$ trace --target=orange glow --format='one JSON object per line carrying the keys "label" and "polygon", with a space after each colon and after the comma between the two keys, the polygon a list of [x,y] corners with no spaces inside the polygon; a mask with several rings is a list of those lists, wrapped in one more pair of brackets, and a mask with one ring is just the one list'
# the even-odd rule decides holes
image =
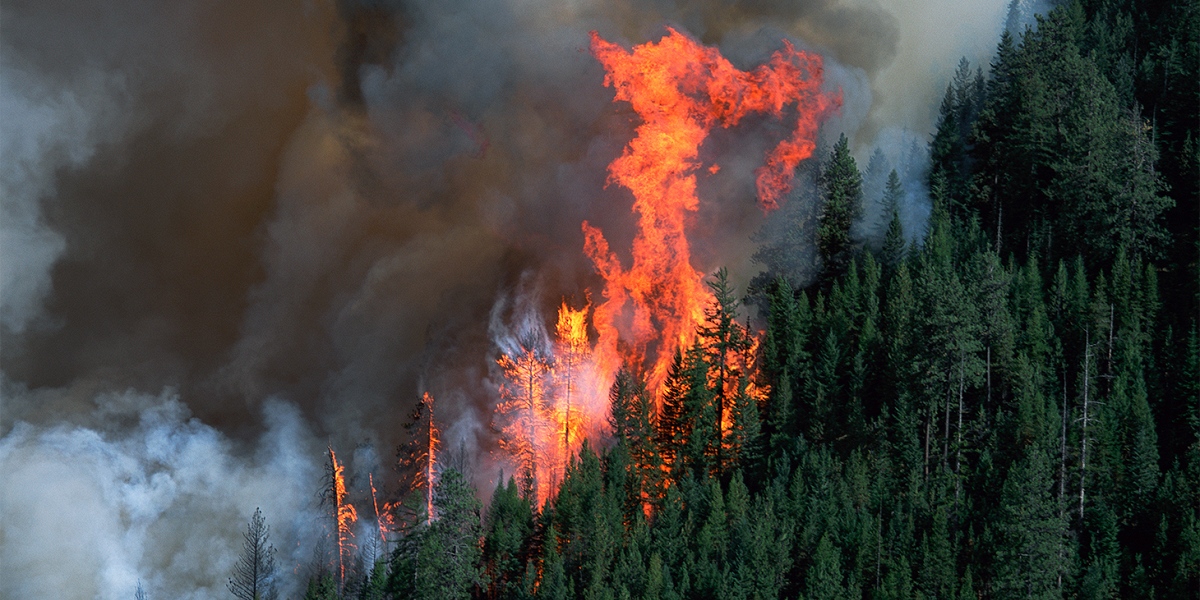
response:
{"label": "orange glow", "polygon": [[524,495],[533,499],[539,507],[549,495],[549,486],[539,484],[548,480],[548,469],[552,468],[541,455],[547,447],[547,434],[553,431],[551,418],[546,405],[548,399],[546,394],[547,380],[551,365],[548,357],[531,343],[523,343],[519,354],[513,357],[504,354],[497,362],[506,375],[508,383],[501,388],[501,396],[507,399],[497,407],[497,412],[509,420],[502,430],[501,447],[516,461],[519,474],[519,482]]}
{"label": "orange glow", "polygon": [[398,451],[399,484],[405,498],[399,502],[385,505],[385,511],[397,511],[400,520],[399,529],[406,529],[422,523],[428,524],[435,514],[432,498],[433,488],[437,474],[439,455],[442,442],[435,415],[434,398],[426,392],[410,414],[411,421],[404,424],[408,439],[401,446]]}
{"label": "orange glow", "polygon": [[[557,446],[553,462],[557,467],[557,481],[561,481],[574,450],[572,440],[577,446],[581,438],[580,433],[581,426],[578,406],[580,400],[576,391],[579,385],[580,369],[583,361],[589,353],[587,330],[587,318],[588,306],[574,311],[565,301],[559,309],[556,333],[558,340],[558,367],[557,372],[560,382],[559,402],[554,413],[556,430],[561,432],[562,444]],[[578,405],[572,408],[572,400]]]}
{"label": "orange glow", "polygon": [[355,547],[353,543],[353,525],[357,520],[357,515],[353,506],[346,501],[346,491],[344,477],[344,467],[338,463],[335,453],[330,445],[329,451],[333,487],[334,513],[336,517],[339,579],[340,585],[344,585],[346,566],[347,561],[351,560]]}
{"label": "orange glow", "polygon": [[[824,69],[820,57],[798,51],[788,42],[764,64],[746,73],[735,68],[713,48],[706,48],[670,27],[664,39],[626,50],[591,33],[591,52],[606,69],[605,84],[616,89],[615,101],[628,102],[641,119],[636,136],[609,167],[610,179],[633,192],[637,229],[630,248],[618,255],[599,229],[583,221],[584,251],[604,281],[603,301],[575,309],[565,302],[559,309],[553,344],[541,330],[514,332],[520,348],[507,342],[497,363],[505,374],[495,424],[502,433],[501,448],[513,460],[524,494],[541,507],[563,475],[585,436],[606,433],[609,411],[609,389],[622,366],[644,379],[654,406],[676,350],[691,346],[714,298],[703,282],[704,275],[692,265],[688,233],[697,208],[697,172],[719,173],[720,165],[701,165],[698,149],[715,126],[733,127],[747,114],[760,113],[795,122],[786,138],[766,154],[764,166],[755,171],[758,201],[764,212],[774,208],[790,187],[793,169],[814,151],[818,122],[839,106],[840,98],[820,93]],[[637,467],[648,482],[669,467],[643,456]],[[757,400],[766,392],[751,385],[737,389]],[[647,483],[646,498],[661,493],[656,484]],[[717,433],[729,422],[723,406]],[[590,340],[588,313],[596,336]],[[751,364],[730,365],[748,372]]]}
{"label": "orange glow", "polygon": [[[787,107],[795,106],[795,125],[791,134],[768,153],[765,165],[755,171],[758,200],[764,211],[776,208],[779,200],[790,188],[793,169],[813,152],[819,120],[837,107],[841,99],[821,93],[823,70],[821,57],[796,50],[788,41],[764,64],[748,72],[738,70],[713,48],[706,48],[672,28],[658,43],[646,43],[628,51],[592,33],[591,52],[606,68],[605,84],[616,89],[616,101],[628,101],[643,121],[621,156],[610,165],[610,179],[633,191],[639,230],[631,248],[632,263],[627,269],[610,249],[601,231],[584,221],[585,251],[605,281],[604,302],[595,309],[593,324],[599,334],[595,362],[604,372],[612,374],[622,364],[645,374],[651,389],[656,391],[665,379],[675,349],[689,345],[711,296],[702,283],[702,274],[692,266],[687,229],[698,204],[696,185],[699,146],[715,126],[732,127],[749,113],[766,113],[781,119]],[[714,174],[720,167],[713,164],[708,170]]]}
{"label": "orange glow", "polygon": [[[381,541],[387,543],[386,531],[392,526],[392,519],[390,514],[380,513],[377,501],[377,492],[373,482],[373,474],[368,473],[371,492],[373,509],[375,513]],[[388,509],[387,504],[384,509]]]}
{"label": "orange glow", "polygon": [[427,391],[422,398],[425,405],[425,419],[423,424],[426,434],[426,441],[422,458],[424,462],[423,477],[426,494],[427,524],[435,518],[435,508],[432,501],[437,455],[440,448],[440,432],[436,425],[434,417],[434,399]]}

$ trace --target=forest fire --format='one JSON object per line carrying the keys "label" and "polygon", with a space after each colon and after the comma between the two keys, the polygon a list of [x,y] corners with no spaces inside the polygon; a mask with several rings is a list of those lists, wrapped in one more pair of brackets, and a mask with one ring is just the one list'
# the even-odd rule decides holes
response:
{"label": "forest fire", "polygon": [[[655,401],[676,351],[691,345],[714,299],[692,261],[688,231],[699,201],[696,192],[699,148],[715,126],[732,127],[748,114],[763,113],[779,119],[795,114],[790,134],[766,154],[765,165],[755,171],[759,206],[766,212],[776,207],[789,188],[794,167],[813,153],[819,120],[837,106],[841,99],[821,93],[823,70],[821,57],[798,51],[788,42],[765,63],[749,72],[739,71],[714,48],[707,48],[670,27],[664,39],[625,50],[592,32],[591,52],[606,68],[605,84],[616,88],[616,101],[629,102],[642,120],[636,136],[609,167],[610,179],[633,192],[638,231],[628,252],[632,261],[627,267],[600,230],[584,220],[585,252],[605,282],[602,303],[576,310],[565,303],[559,308],[555,345],[524,331],[516,349],[497,360],[507,379],[496,414],[503,421],[501,447],[515,461],[523,493],[543,504],[553,483],[563,475],[585,432],[603,432],[608,416],[608,391],[620,367],[643,376]],[[595,344],[589,344],[587,315],[591,307]],[[706,169],[712,175],[721,169],[715,163]]]}
{"label": "forest fire", "polygon": [[[766,113],[778,118],[794,103],[797,116],[794,131],[768,154],[765,166],[756,170],[759,206],[771,210],[789,189],[792,170],[814,150],[818,121],[840,101],[820,92],[823,74],[821,57],[797,51],[789,42],[766,63],[749,72],[739,71],[714,48],[706,48],[670,27],[661,42],[639,45],[630,52],[592,33],[591,52],[607,69],[605,84],[616,88],[616,101],[628,101],[643,121],[635,138],[609,167],[611,179],[633,192],[639,230],[630,250],[632,264],[625,268],[600,231],[585,221],[586,251],[605,280],[604,302],[596,308],[593,324],[599,334],[596,362],[612,374],[621,363],[645,375],[652,391],[664,381],[672,354],[689,343],[711,297],[702,282],[703,275],[692,266],[687,228],[698,203],[695,174],[699,147],[714,126],[732,127],[749,113]],[[713,164],[708,170],[714,174],[720,167]]]}
{"label": "forest fire", "polygon": [[357,520],[357,514],[353,505],[347,499],[344,471],[344,466],[338,462],[335,452],[330,445],[328,450],[329,458],[329,472],[331,480],[331,485],[329,497],[336,528],[336,542],[338,558],[337,570],[338,574],[339,588],[344,584],[347,567],[347,563],[353,561],[355,551],[353,527]]}

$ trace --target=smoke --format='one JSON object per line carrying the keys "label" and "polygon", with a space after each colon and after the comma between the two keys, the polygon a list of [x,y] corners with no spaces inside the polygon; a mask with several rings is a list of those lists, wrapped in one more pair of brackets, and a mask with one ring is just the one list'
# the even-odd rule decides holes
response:
{"label": "smoke", "polygon": [[285,597],[295,596],[293,569],[308,562],[315,541],[310,482],[317,480],[319,448],[294,406],[270,399],[263,405],[262,420],[266,430],[255,445],[242,446],[193,418],[173,391],[154,396],[132,392],[101,394],[86,426],[17,424],[0,442],[0,467],[7,480],[0,503],[5,532],[0,558],[10,573],[0,584],[0,596],[8,598],[129,598],[141,580],[150,597],[211,598],[226,595],[225,584],[241,549],[241,533],[255,508],[261,506],[277,556]]}
{"label": "smoke", "polygon": [[[843,89],[843,113],[824,128],[827,137],[850,134],[861,162],[894,131],[909,131],[922,145],[959,55],[983,65],[1003,24],[1004,2],[862,0],[651,2],[342,1],[270,2],[48,2],[6,6],[0,25],[0,253],[1,459],[14,484],[5,486],[3,559],[23,577],[6,579],[4,596],[107,597],[129,595],[140,577],[153,596],[220,596],[246,520],[260,504],[280,551],[310,559],[314,525],[299,523],[310,508],[323,447],[373,449],[352,467],[383,479],[404,418],[425,390],[436,396],[448,446],[482,457],[495,446],[490,427],[498,349],[490,325],[500,298],[518,299],[549,319],[564,297],[578,307],[599,282],[583,252],[582,220],[599,227],[616,250],[633,237],[628,191],[607,184],[606,167],[633,135],[633,115],[602,84],[604,71],[586,50],[590,29],[626,47],[662,36],[664,24],[677,25],[746,69],[763,60],[787,38],[826,57],[828,87]],[[702,188],[694,259],[701,272],[726,266],[743,281],[754,275],[752,233],[764,223],[753,197],[753,174],[770,128],[748,122],[743,130],[715,135],[702,152],[723,166]],[[916,203],[906,216],[916,228],[923,219]]]}

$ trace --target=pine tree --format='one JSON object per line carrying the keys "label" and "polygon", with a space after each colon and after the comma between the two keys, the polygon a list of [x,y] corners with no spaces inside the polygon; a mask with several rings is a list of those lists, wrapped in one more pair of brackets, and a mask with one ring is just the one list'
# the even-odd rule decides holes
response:
{"label": "pine tree", "polygon": [[886,267],[894,268],[904,259],[907,241],[899,213],[899,206],[904,196],[903,190],[897,172],[893,169],[889,174],[882,199],[884,217],[887,219],[887,227],[880,254],[880,260]]}
{"label": "pine tree", "polygon": [[851,226],[862,214],[862,177],[848,148],[848,140],[843,133],[833,150],[828,165],[821,176],[824,203],[818,223],[817,243],[824,266],[824,273],[828,280],[845,271],[855,249],[851,234]]}
{"label": "pine tree", "polygon": [[712,423],[716,454],[714,458],[715,467],[720,469],[725,458],[721,453],[724,443],[726,425],[731,419],[731,411],[734,398],[743,390],[750,365],[745,350],[749,350],[752,342],[749,333],[737,321],[737,312],[740,304],[728,280],[728,271],[723,268],[716,272],[716,279],[707,285],[713,293],[713,300],[704,310],[704,322],[697,331],[704,349],[704,357],[709,369],[709,380],[715,405],[713,409],[716,419]]}
{"label": "pine tree", "polygon": [[1061,598],[1063,593],[1063,577],[1067,573],[1069,554],[1063,552],[1064,545],[1068,543],[1066,526],[1052,492],[1054,483],[1047,449],[1039,442],[1032,446],[1010,471],[1002,490],[1001,515],[999,526],[1000,544],[997,554],[997,598]]}
{"label": "pine tree", "polygon": [[233,570],[233,576],[229,580],[227,586],[234,596],[242,600],[273,600],[276,594],[275,565],[275,549],[269,542],[269,529],[260,511],[257,507],[255,512],[248,524],[243,536],[243,551]]}
{"label": "pine tree", "polygon": [[440,475],[434,489],[434,503],[438,517],[420,535],[416,561],[414,597],[422,599],[444,598],[449,599],[470,599],[475,587],[483,582],[481,564],[481,505],[473,490],[459,471],[453,468],[446,468]]}
{"label": "pine tree", "polygon": [[488,596],[492,598],[510,598],[521,584],[520,580],[525,570],[525,554],[530,548],[533,531],[533,512],[530,500],[521,496],[514,479],[510,477],[505,487],[502,473],[484,522],[485,534],[482,550],[482,558],[485,568]]}

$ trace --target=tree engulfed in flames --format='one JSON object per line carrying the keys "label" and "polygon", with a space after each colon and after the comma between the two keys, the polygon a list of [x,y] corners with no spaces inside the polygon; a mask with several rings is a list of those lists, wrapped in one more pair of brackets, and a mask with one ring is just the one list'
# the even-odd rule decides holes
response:
{"label": "tree engulfed in flames", "polygon": [[347,500],[344,473],[344,466],[339,463],[331,445],[328,450],[329,460],[328,466],[330,479],[330,487],[328,491],[328,499],[330,503],[335,523],[335,536],[337,556],[337,565],[339,589],[344,585],[347,565],[353,562],[355,550],[353,528],[357,520],[357,514],[353,505]]}
{"label": "tree engulfed in flames", "polygon": [[[561,431],[563,440],[554,462],[558,467],[558,481],[565,473],[567,465],[573,450],[572,439],[577,445],[581,437],[582,429],[580,415],[579,381],[583,376],[581,368],[589,352],[587,329],[587,316],[588,306],[575,311],[565,303],[559,309],[555,335],[558,339],[559,373],[562,401],[554,412],[554,418],[557,430]],[[571,407],[574,399],[576,406]]]}
{"label": "tree engulfed in flames", "polygon": [[426,392],[410,415],[410,421],[403,425],[409,439],[398,448],[398,470],[400,474],[400,485],[407,495],[402,501],[385,504],[384,511],[390,523],[394,514],[399,514],[399,522],[388,526],[393,530],[397,529],[406,530],[422,523],[428,524],[435,516],[435,509],[432,499],[442,441],[434,410],[434,398]]}
{"label": "tree engulfed in flames", "polygon": [[[789,42],[766,63],[747,73],[736,69],[713,48],[706,48],[670,27],[661,42],[639,45],[631,52],[592,33],[591,51],[608,71],[604,83],[616,89],[616,101],[628,101],[642,119],[635,138],[609,167],[611,179],[633,191],[639,229],[631,247],[632,265],[624,268],[600,231],[584,221],[585,250],[605,280],[604,301],[596,310],[593,324],[598,333],[597,361],[610,374],[622,363],[646,374],[652,390],[662,383],[676,349],[688,346],[711,298],[698,271],[692,265],[686,225],[698,206],[695,171],[701,166],[697,159],[699,146],[715,126],[733,127],[749,113],[765,113],[782,118],[786,107],[795,105],[796,121],[792,134],[767,154],[766,165],[756,170],[758,201],[764,210],[773,209],[790,187],[791,175],[800,161],[812,156],[819,122],[840,100],[820,92],[824,70],[820,57],[795,50]],[[630,323],[622,332],[617,323]]]}
{"label": "tree engulfed in flames", "polygon": [[508,423],[502,430],[501,446],[516,462],[520,488],[524,496],[544,500],[549,487],[538,484],[547,480],[548,463],[542,455],[543,451],[554,448],[557,437],[553,435],[551,412],[548,405],[547,380],[551,370],[551,358],[540,348],[535,340],[525,339],[520,344],[520,351],[513,356],[502,355],[498,362],[509,382],[501,388],[501,396],[506,399],[497,407],[498,414],[508,417]]}
{"label": "tree engulfed in flames", "polygon": [[[694,345],[716,297],[705,287],[703,274],[692,266],[687,226],[699,203],[696,193],[699,148],[714,126],[733,127],[747,114],[764,113],[779,118],[795,115],[790,134],[766,154],[765,165],[755,171],[759,205],[766,211],[776,208],[781,197],[789,191],[794,168],[813,153],[819,122],[840,104],[840,98],[822,93],[823,68],[821,57],[796,50],[788,41],[764,64],[748,72],[738,70],[713,48],[706,48],[672,28],[662,40],[626,50],[591,33],[591,52],[606,68],[605,84],[616,89],[616,101],[628,101],[642,120],[635,137],[609,168],[611,179],[632,191],[638,228],[630,250],[631,266],[625,267],[600,230],[583,221],[586,252],[605,282],[603,302],[593,308],[591,324],[597,335],[594,346],[588,343],[588,306],[575,311],[564,302],[559,311],[554,348],[539,346],[531,335],[512,356],[503,354],[498,362],[507,377],[498,411],[503,421],[501,446],[515,460],[525,495],[543,504],[555,477],[561,477],[582,439],[581,432],[599,432],[607,428],[609,387],[622,367],[645,378],[650,394],[656,398],[677,352]],[[760,401],[765,391],[754,388],[749,362],[758,341],[748,338],[737,347],[710,349],[717,352],[716,439],[723,439],[740,401]],[[737,331],[738,325],[725,323],[726,331]]]}

